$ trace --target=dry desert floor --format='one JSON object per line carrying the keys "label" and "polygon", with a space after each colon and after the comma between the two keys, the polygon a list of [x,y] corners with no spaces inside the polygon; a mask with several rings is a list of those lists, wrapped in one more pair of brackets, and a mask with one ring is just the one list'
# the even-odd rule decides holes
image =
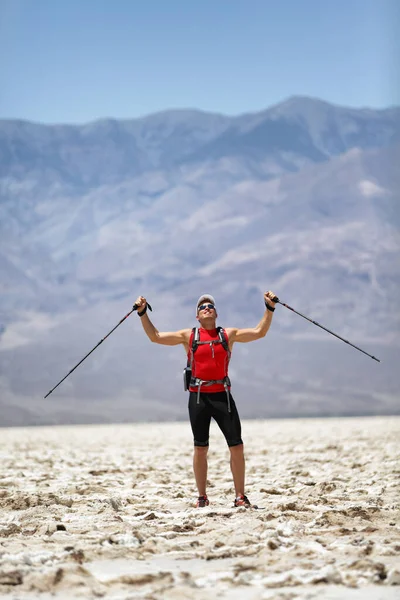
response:
{"label": "dry desert floor", "polygon": [[49,427],[0,429],[0,597],[17,600],[93,598],[162,600],[255,599],[393,600],[400,597],[399,463],[400,417],[243,421],[243,434],[247,464],[247,494],[260,509],[234,508],[228,449],[215,423],[211,426],[208,483],[210,506],[201,510],[193,507],[196,495],[192,470],[192,440],[189,422],[179,423]]}

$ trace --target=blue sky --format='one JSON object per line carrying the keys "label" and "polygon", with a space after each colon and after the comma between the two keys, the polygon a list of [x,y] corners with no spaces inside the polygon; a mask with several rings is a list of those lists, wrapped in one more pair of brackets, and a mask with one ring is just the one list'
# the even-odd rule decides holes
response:
{"label": "blue sky", "polygon": [[400,103],[400,84],[397,64],[400,53],[400,0],[98,0],[0,0],[0,118],[19,118],[48,123],[81,123],[105,117],[132,118],[171,108],[194,108],[231,115],[261,110],[292,95],[307,95],[350,106],[384,107]]}

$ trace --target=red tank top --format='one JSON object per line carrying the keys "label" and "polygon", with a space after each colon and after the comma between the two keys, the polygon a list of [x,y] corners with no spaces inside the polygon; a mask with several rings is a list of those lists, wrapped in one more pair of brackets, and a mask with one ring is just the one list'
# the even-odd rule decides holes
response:
{"label": "red tank top", "polygon": [[[198,345],[193,357],[192,370],[192,376],[206,381],[213,380],[221,380],[228,375],[229,354],[224,348],[222,343],[217,343],[203,344]],[[199,327],[199,342],[220,341],[217,329],[207,330]],[[207,393],[211,393],[225,391],[224,384],[213,384],[208,386],[202,386],[201,391]],[[188,355],[189,361],[191,357],[193,335],[193,331],[190,340],[190,346]],[[190,391],[197,392],[197,387],[190,386]]]}

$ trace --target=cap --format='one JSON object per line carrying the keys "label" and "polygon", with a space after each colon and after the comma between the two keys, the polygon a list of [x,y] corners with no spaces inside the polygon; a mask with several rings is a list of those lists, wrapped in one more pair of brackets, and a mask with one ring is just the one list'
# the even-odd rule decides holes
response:
{"label": "cap", "polygon": [[204,295],[200,296],[197,302],[196,307],[196,317],[198,313],[198,307],[201,303],[202,302],[207,299],[215,305],[216,304],[215,301],[214,297],[210,294],[202,294]]}

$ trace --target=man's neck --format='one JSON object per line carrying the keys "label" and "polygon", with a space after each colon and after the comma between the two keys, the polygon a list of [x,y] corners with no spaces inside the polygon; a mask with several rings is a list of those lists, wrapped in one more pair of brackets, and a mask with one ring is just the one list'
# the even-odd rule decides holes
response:
{"label": "man's neck", "polygon": [[200,321],[200,327],[208,331],[215,330],[216,328],[216,320],[208,322],[205,323]]}

